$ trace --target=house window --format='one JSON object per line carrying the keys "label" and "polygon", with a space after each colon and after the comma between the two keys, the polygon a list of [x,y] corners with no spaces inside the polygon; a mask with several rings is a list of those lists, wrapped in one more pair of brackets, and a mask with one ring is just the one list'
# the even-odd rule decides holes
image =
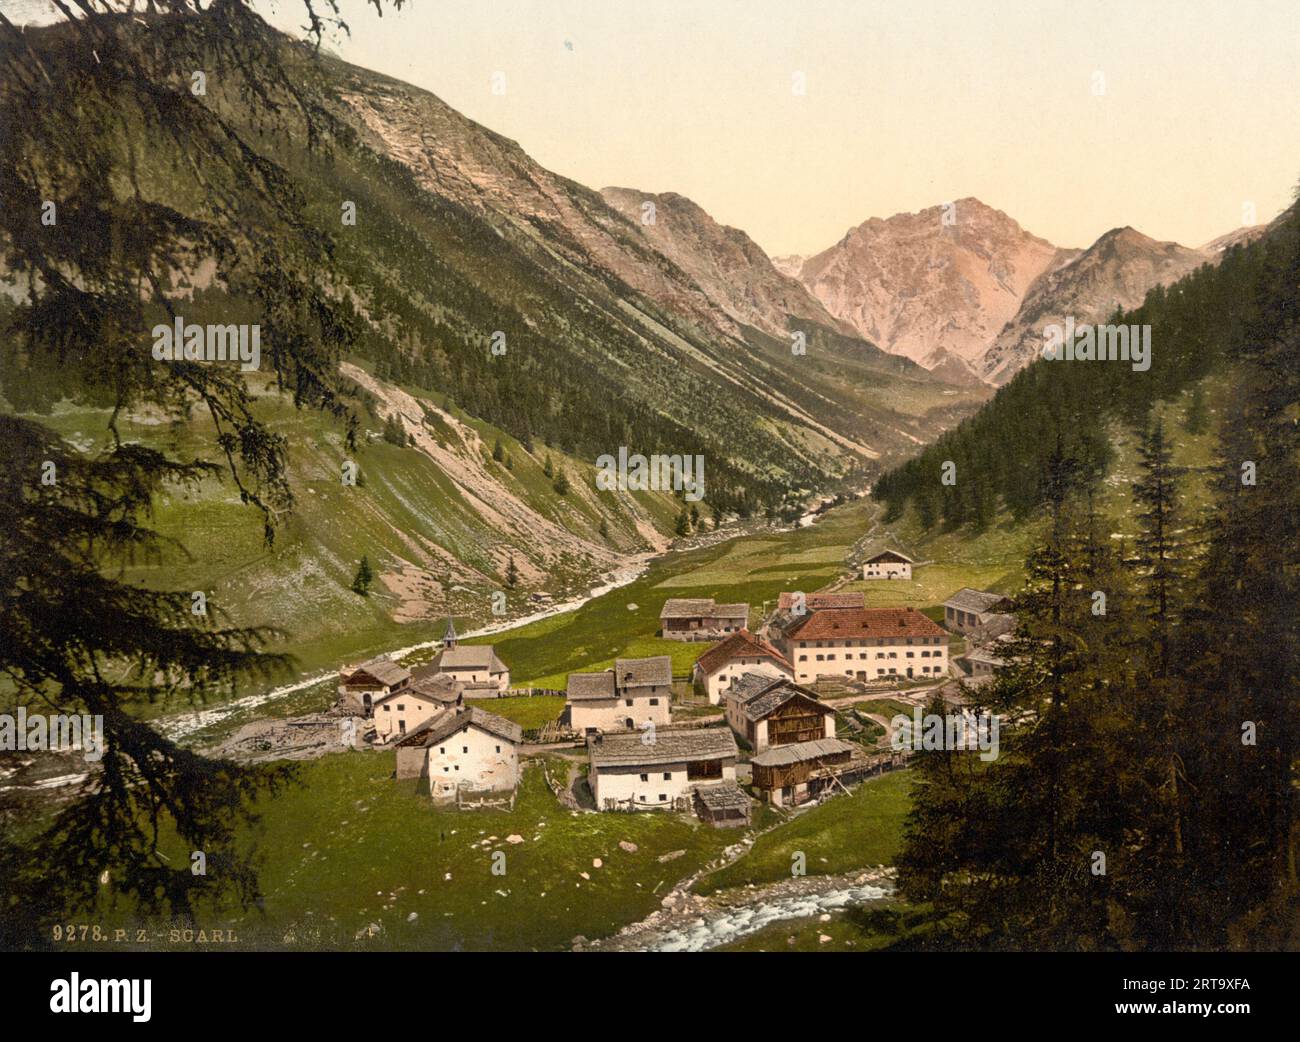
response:
{"label": "house window", "polygon": [[640,775],[640,779],[643,783],[648,781],[648,774],[644,773]]}
{"label": "house window", "polygon": [[467,754],[469,750],[467,746],[463,746],[462,749],[463,753]]}
{"label": "house window", "polygon": [[662,803],[667,801],[667,794],[661,793],[659,795],[659,799]]}
{"label": "house window", "polygon": [[399,730],[403,735],[406,731],[406,724],[405,720],[399,720]]}
{"label": "house window", "polygon": [[654,706],[659,706],[659,698],[651,698],[649,701],[649,705]]}
{"label": "house window", "polygon": [[495,749],[496,753],[501,753],[501,746],[496,744]]}
{"label": "house window", "polygon": [[633,699],[629,698],[627,698],[624,703],[628,706],[632,706],[633,704]]}
{"label": "house window", "polygon": [[385,705],[382,707],[385,712],[391,711],[391,707],[387,705]]}
{"label": "house window", "polygon": [[440,755],[445,755],[445,747],[440,747],[439,750]]}
{"label": "house window", "polygon": [[398,703],[400,704],[397,704],[397,709],[399,712],[404,711],[406,705]]}
{"label": "house window", "polygon": [[806,662],[807,660],[807,655],[801,655],[797,658],[799,662]]}
{"label": "house window", "polygon": [[450,768],[445,766],[444,765],[443,771],[444,769],[444,773],[449,773]]}
{"label": "house window", "polygon": [[671,780],[672,776],[671,772],[663,772],[663,780]]}

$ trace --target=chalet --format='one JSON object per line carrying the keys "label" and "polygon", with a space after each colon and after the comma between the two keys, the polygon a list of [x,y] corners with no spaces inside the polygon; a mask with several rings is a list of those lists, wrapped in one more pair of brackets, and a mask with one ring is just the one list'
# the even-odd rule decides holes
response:
{"label": "chalet", "polygon": [[519,725],[476,707],[461,707],[445,710],[396,741],[396,778],[427,778],[431,795],[437,799],[455,798],[460,792],[506,791],[515,788],[519,778],[519,748],[522,742],[522,730]]}
{"label": "chalet", "polygon": [[344,709],[370,717],[374,701],[405,688],[411,680],[411,672],[385,655],[381,655],[354,666],[345,666],[339,671],[338,702]]}
{"label": "chalet", "polygon": [[862,578],[866,580],[883,579],[889,580],[898,579],[911,580],[914,561],[899,552],[887,549],[868,558],[864,561]]}
{"label": "chalet", "polygon": [[892,608],[820,610],[806,617],[789,632],[784,650],[795,671],[795,683],[811,683],[820,678],[850,678],[866,681],[913,678],[926,679],[946,676],[948,669],[948,634],[925,615],[910,607]]}
{"label": "chalet", "polygon": [[752,784],[761,796],[774,805],[783,807],[798,805],[843,782],[845,776],[859,771],[863,757],[861,751],[849,743],[833,738],[815,740],[771,747],[751,758]]}
{"label": "chalet", "polygon": [[861,609],[865,607],[865,594],[860,592],[806,593],[782,592],[779,596],[776,610],[761,628],[760,633],[764,638],[780,647],[780,642],[788,636],[789,631],[811,613],[820,610],[843,609]]}
{"label": "chalet", "polygon": [[373,704],[373,715],[376,733],[379,742],[387,742],[413,731],[444,710],[455,708],[464,705],[464,685],[447,674],[420,675],[418,668],[413,675],[411,682],[400,689],[376,699]]}
{"label": "chalet", "polygon": [[717,639],[742,630],[748,626],[749,605],[745,603],[718,604],[711,598],[670,598],[665,603],[661,612],[661,633],[664,638],[687,641]]}
{"label": "chalet", "polygon": [[582,734],[640,728],[650,721],[657,727],[669,724],[671,719],[672,663],[670,656],[656,656],[647,658],[616,659],[614,668],[595,673],[573,673],[568,676],[566,705],[570,728]]}
{"label": "chalet", "polygon": [[948,629],[964,633],[971,633],[992,623],[995,616],[1006,613],[1010,605],[1009,599],[1000,594],[963,587],[944,602],[945,624]]}
{"label": "chalet", "polygon": [[770,746],[836,737],[835,711],[820,701],[814,693],[792,683],[786,678],[776,678],[756,673],[747,673],[736,681],[726,695],[725,710],[727,722],[736,734],[747,741],[753,750],[760,751]]}
{"label": "chalet", "polygon": [[657,728],[652,743],[645,740],[648,736],[633,732],[606,733],[589,737],[587,743],[590,766],[588,778],[598,809],[604,811],[622,810],[691,809],[694,789],[735,781],[735,768],[738,750],[733,735],[725,728]]}
{"label": "chalet", "polygon": [[704,653],[696,662],[693,672],[693,683],[698,693],[706,696],[711,704],[719,704],[733,680],[748,671],[793,680],[793,671],[788,661],[773,646],[751,634],[746,630],[741,630]]}
{"label": "chalet", "polygon": [[492,645],[460,646],[452,621],[449,617],[441,649],[425,670],[426,674],[446,674],[464,685],[467,698],[498,697],[507,693],[510,683],[509,668],[498,658]]}

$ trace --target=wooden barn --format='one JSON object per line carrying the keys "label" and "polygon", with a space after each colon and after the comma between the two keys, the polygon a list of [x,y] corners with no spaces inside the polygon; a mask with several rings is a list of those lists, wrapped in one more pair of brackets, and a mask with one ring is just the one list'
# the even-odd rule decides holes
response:
{"label": "wooden barn", "polygon": [[827,789],[841,783],[836,780],[856,770],[855,747],[849,743],[832,738],[769,747],[751,759],[753,787],[774,806],[795,806],[815,797]]}

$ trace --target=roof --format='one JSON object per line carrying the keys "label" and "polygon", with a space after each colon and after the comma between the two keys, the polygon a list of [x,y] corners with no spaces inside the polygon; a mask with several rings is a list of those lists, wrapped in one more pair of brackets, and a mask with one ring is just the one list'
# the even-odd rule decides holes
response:
{"label": "roof", "polygon": [[437,672],[449,669],[484,669],[504,672],[506,668],[497,656],[492,645],[459,645],[440,650],[432,663]]}
{"label": "roof", "polygon": [[749,613],[749,603],[716,604],[712,598],[669,598],[665,602],[659,619],[678,618],[747,618]]}
{"label": "roof", "polygon": [[390,686],[410,677],[409,671],[386,655],[381,655],[355,666],[346,667],[341,671],[345,684],[356,674],[363,672],[369,675],[383,685]]}
{"label": "roof", "polygon": [[705,675],[709,674],[737,658],[748,657],[768,657],[787,669],[791,667],[784,656],[770,644],[752,634],[745,628],[708,650],[697,660],[696,665]]}
{"label": "roof", "polygon": [[569,673],[567,685],[567,696],[570,701],[610,700],[619,697],[624,693],[634,693],[630,689],[654,686],[670,688],[672,683],[672,658],[666,655],[643,658],[616,658],[614,667],[600,672]]}
{"label": "roof", "polygon": [[568,675],[566,695],[569,701],[611,700],[616,697],[613,680],[613,674],[611,670],[595,673],[572,673]]}
{"label": "roof", "polygon": [[672,686],[672,661],[670,656],[662,655],[643,658],[620,658],[615,660],[614,674],[618,688],[646,686]]}
{"label": "roof", "polygon": [[767,677],[753,673],[747,673],[733,685],[728,697],[740,703],[741,710],[749,720],[757,721],[765,718],[782,705],[795,698],[801,698],[812,703],[823,713],[834,713],[833,709],[820,701],[813,693],[784,679]]}
{"label": "roof", "polygon": [[912,608],[850,609],[820,610],[807,616],[802,625],[796,626],[790,635],[800,640],[932,636],[946,636],[946,631],[922,613]]}
{"label": "roof", "polygon": [[785,766],[795,763],[817,759],[823,757],[852,751],[853,747],[848,743],[838,739],[823,738],[816,740],[769,747],[751,759],[752,764],[762,767]]}
{"label": "roof", "polygon": [[712,812],[749,809],[750,797],[741,790],[735,783],[725,782],[721,784],[700,786],[696,790],[696,795],[707,809]]}
{"label": "roof", "polygon": [[975,648],[967,653],[964,657],[968,662],[978,662],[997,667],[1006,665],[1007,660],[995,654],[987,648]]}
{"label": "roof", "polygon": [[945,607],[949,607],[969,612],[984,613],[993,606],[1006,599],[1004,595],[974,589],[967,587],[959,590],[948,598],[944,603]]}
{"label": "roof", "polygon": [[894,561],[902,563],[914,564],[913,560],[897,551],[889,549],[886,549],[866,559],[865,563],[869,563],[879,561]]}
{"label": "roof", "polygon": [[418,669],[411,684],[401,690],[390,693],[372,703],[377,706],[400,697],[421,697],[443,703],[454,703],[462,697],[465,685],[448,674],[428,674],[420,675]]}
{"label": "roof", "polygon": [[[589,737],[586,744],[592,767],[633,766],[674,763],[703,760],[736,758],[738,750],[731,729],[723,727],[693,728],[672,728],[658,727],[653,732],[645,731],[614,732]],[[644,742],[652,732],[654,737],[652,744]]]}
{"label": "roof", "polygon": [[[863,608],[865,604],[865,594],[860,592],[838,592],[836,593],[812,593],[804,594],[804,607],[811,611],[828,608]],[[778,611],[789,611],[793,609],[799,594],[791,592],[781,592],[778,598]]]}
{"label": "roof", "polygon": [[513,744],[518,744],[522,741],[523,733],[520,725],[474,706],[445,711],[395,742],[394,746],[428,748],[469,726],[476,727]]}

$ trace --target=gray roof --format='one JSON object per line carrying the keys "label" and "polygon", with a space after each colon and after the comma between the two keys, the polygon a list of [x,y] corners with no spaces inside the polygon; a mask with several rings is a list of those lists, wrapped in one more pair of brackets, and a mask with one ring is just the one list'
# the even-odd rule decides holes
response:
{"label": "gray roof", "polygon": [[672,661],[670,656],[664,655],[644,658],[625,658],[615,659],[615,677],[618,688],[623,688],[643,686],[672,686]]}
{"label": "gray roof", "polygon": [[949,607],[968,612],[982,613],[987,611],[994,605],[1006,599],[1004,595],[967,588],[962,588],[948,598],[944,603],[945,607]]}
{"label": "gray roof", "polygon": [[693,728],[660,728],[653,731],[654,742],[646,744],[650,731],[615,732],[589,737],[586,744],[592,767],[636,766],[716,759],[735,759],[738,751],[731,729],[723,727]]}
{"label": "gray roof", "polygon": [[627,694],[636,695],[635,688],[655,686],[670,688],[672,683],[672,661],[669,655],[642,658],[617,658],[613,668],[598,672],[569,674],[567,685],[567,696],[570,701],[610,700]]}
{"label": "gray roof", "polygon": [[467,726],[477,727],[512,744],[518,744],[523,740],[522,726],[474,706],[445,711],[394,743],[398,746],[428,748],[449,737]]}
{"label": "gray roof", "polygon": [[749,603],[718,604],[711,598],[670,598],[665,602],[659,618],[747,618],[749,613]]}
{"label": "gray roof", "polygon": [[492,645],[458,645],[440,651],[431,664],[438,672],[450,669],[486,669],[492,672],[504,672],[506,667],[497,656]]}
{"label": "gray roof", "polygon": [[399,682],[412,676],[409,671],[386,655],[381,655],[355,666],[346,667],[341,671],[346,684],[354,674],[361,672],[367,673],[380,683],[389,686]]}
{"label": "gray roof", "polygon": [[783,679],[752,673],[747,673],[734,682],[726,697],[739,702],[742,711],[749,720],[756,721],[763,719],[776,709],[793,698],[800,697],[812,702],[825,713],[834,713],[833,709],[821,702],[811,692]]}
{"label": "gray roof", "polygon": [[456,703],[462,696],[466,686],[448,674],[417,675],[410,685],[398,691],[392,692],[373,702],[375,706],[403,697],[422,697],[445,704]]}
{"label": "gray roof", "polygon": [[696,794],[707,809],[714,812],[725,810],[748,809],[751,799],[733,782],[725,782],[720,784],[699,786],[696,790]]}
{"label": "gray roof", "polygon": [[853,751],[853,746],[846,742],[831,738],[823,738],[816,740],[769,747],[751,759],[752,764],[765,767],[783,766],[836,754]]}
{"label": "gray roof", "polygon": [[567,684],[567,697],[569,701],[611,700],[616,697],[612,671],[608,670],[597,673],[569,673]]}

